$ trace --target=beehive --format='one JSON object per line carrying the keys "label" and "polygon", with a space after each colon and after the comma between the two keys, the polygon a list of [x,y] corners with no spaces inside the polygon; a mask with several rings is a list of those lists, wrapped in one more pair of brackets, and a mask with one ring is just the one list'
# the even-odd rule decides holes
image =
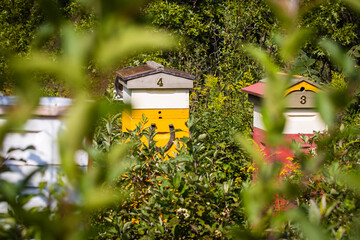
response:
{"label": "beehive", "polygon": [[[6,135],[1,148],[1,154],[5,161],[3,162],[2,167],[10,170],[1,173],[0,178],[7,181],[15,184],[19,183],[36,170],[38,170],[33,176],[25,187],[23,194],[32,194],[36,195],[26,204],[26,208],[39,207],[47,207],[51,205],[52,199],[50,190],[53,185],[57,184],[60,176],[61,167],[61,163],[57,141],[58,134],[66,127],[62,118],[72,103],[71,99],[65,98],[50,97],[41,99],[38,107],[35,111],[33,117],[29,119],[21,129],[14,129]],[[6,113],[16,106],[16,97],[0,97],[0,125],[6,122]],[[78,151],[76,157],[76,163],[79,168],[86,170],[88,163],[88,156],[86,152],[82,151]],[[6,204],[0,202],[0,212],[6,212],[7,208]]]}
{"label": "beehive", "polygon": [[[124,103],[132,104],[132,112],[124,112],[122,118],[122,127],[123,131],[132,130],[140,123],[143,113],[149,121],[144,127],[153,127],[157,133],[153,140],[157,142],[157,147],[165,147],[167,151],[175,151],[174,140],[185,136],[189,136],[189,130],[185,124],[189,117],[189,91],[193,86],[194,76],[181,71],[165,67],[155,62],[150,61],[145,65],[121,69],[116,72],[115,87],[117,91],[123,98]],[[173,129],[180,129],[181,131],[174,133]]]}
{"label": "beehive", "polygon": [[[284,128],[283,133],[286,139],[290,141],[294,140],[298,142],[302,142],[300,137],[303,135],[312,136],[315,131],[322,132],[328,128],[322,120],[319,113],[315,110],[315,94],[321,90],[320,86],[304,77],[297,76],[292,79],[290,84],[284,93],[286,101],[286,109],[284,113],[286,120],[285,128]],[[266,129],[263,123],[262,115],[260,111],[262,100],[265,96],[265,89],[266,79],[242,89],[243,92],[248,93],[248,97],[249,101],[254,103],[253,120],[253,138],[256,144],[265,152],[268,151],[265,140],[265,135]],[[290,159],[293,157],[293,153],[287,149],[282,149],[273,157],[282,161],[285,165],[290,163]],[[302,148],[306,149],[313,147],[307,144],[302,144]]]}
{"label": "beehive", "polygon": [[[284,138],[290,143],[294,141],[299,143],[306,153],[310,148],[314,148],[315,144],[304,143],[301,138],[302,134],[311,137],[315,132],[322,132],[328,128],[321,118],[315,107],[315,94],[321,90],[320,86],[304,77],[294,76],[290,84],[284,93],[286,104],[286,109],[284,113],[286,122],[283,132]],[[269,147],[267,144],[265,135],[266,133],[266,129],[263,123],[263,118],[261,112],[261,106],[265,93],[266,78],[250,86],[243,88],[242,91],[248,94],[248,98],[250,102],[254,103],[253,118],[253,139],[255,143],[261,150],[267,162],[281,162],[283,166],[280,175],[281,179],[283,175],[287,175],[298,167],[293,162],[294,153],[291,149],[285,146],[281,146],[274,149]],[[291,204],[285,199],[278,197],[275,198],[274,206],[275,210],[285,210],[286,208],[291,207]],[[254,172],[254,180],[256,180],[256,172]]]}

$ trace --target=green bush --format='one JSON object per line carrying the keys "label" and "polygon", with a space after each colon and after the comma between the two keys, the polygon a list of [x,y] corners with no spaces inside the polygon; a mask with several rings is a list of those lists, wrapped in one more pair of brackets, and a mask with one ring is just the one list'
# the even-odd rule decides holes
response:
{"label": "green bush", "polygon": [[[143,9],[155,25],[164,27],[189,38],[175,40],[178,50],[139,54],[142,49],[154,50],[154,46],[165,48],[173,45],[171,39],[160,31],[148,33],[149,28],[129,19],[137,19],[138,5],[125,1],[97,1],[70,3],[60,8],[41,0],[38,6],[46,12],[46,22],[35,37],[31,25],[28,33],[36,38],[30,52],[20,39],[20,48],[13,47],[22,53],[1,66],[12,74],[11,80],[19,98],[19,106],[7,116],[8,121],[0,127],[0,143],[6,134],[22,126],[36,105],[42,89],[34,78],[40,74],[64,83],[74,96],[74,104],[69,113],[67,129],[58,139],[64,174],[68,180],[68,185],[59,184],[62,190],[53,190],[58,203],[56,209],[23,209],[29,197],[19,195],[24,186],[0,181],[0,200],[9,203],[11,210],[0,222],[0,237],[10,239],[87,239],[148,238],[171,239],[177,238],[260,239],[349,239],[358,237],[359,213],[359,139],[357,98],[359,77],[357,36],[358,20],[352,11],[342,4],[349,3],[359,12],[359,3],[355,0],[334,1],[334,9],[330,3],[314,3],[316,8],[312,9],[309,1],[304,1],[299,9],[289,7],[285,1],[208,1],[154,1]],[[127,106],[107,100],[88,102],[90,94],[87,87],[92,80],[88,73],[100,70],[106,72],[127,61],[137,64],[150,55],[167,65],[198,75],[191,97],[190,138],[183,138],[174,157],[168,156],[162,148],[157,152],[154,141],[142,144],[141,137],[152,139],[156,132],[142,125],[126,134],[120,131],[120,113]],[[295,159],[300,167],[280,182],[281,167],[277,164],[264,164],[261,153],[257,152],[251,141],[251,108],[240,88],[249,85],[266,73],[267,81],[267,94],[262,112],[265,120],[269,145],[275,147],[284,144],[282,133],[285,122],[283,115],[285,107],[283,94],[292,73],[303,73],[311,77],[317,76],[324,82],[329,82],[332,69],[332,86],[317,95],[317,109],[328,126],[328,132],[303,140],[317,143],[317,148],[309,154],[297,151]],[[74,153],[80,149],[86,150],[94,163],[87,173],[79,173],[74,163]],[[293,208],[286,211],[277,211],[272,207],[278,196],[293,203]],[[325,23],[325,33],[317,32],[313,35],[304,26]],[[328,40],[316,41],[324,35],[346,45],[344,51],[338,44]],[[4,27],[17,27],[21,25],[10,25],[4,10],[1,14]],[[252,160],[256,163],[257,181],[252,184],[251,177],[255,167]],[[279,70],[291,73],[286,77],[278,77]],[[56,48],[51,54],[45,53],[50,45]],[[9,31],[4,31],[6,38],[0,43],[6,45]],[[17,1],[7,1],[2,7],[8,7]],[[83,141],[85,137],[92,138],[92,145]],[[8,16],[16,18],[19,9],[11,9],[17,14]],[[43,18],[24,18],[25,22]],[[134,60],[127,60],[135,54],[139,55]],[[237,132],[243,133],[239,138],[233,135]],[[298,150],[298,144],[292,144],[294,150]],[[246,45],[245,40],[258,46]],[[8,60],[3,53],[1,61]],[[341,75],[333,70],[343,71]]]}
{"label": "green bush", "polygon": [[[136,158],[137,162],[130,171],[118,177],[118,188],[131,190],[130,198],[116,206],[94,215],[92,224],[103,229],[99,234],[99,239],[120,238],[136,239],[159,238],[165,239],[182,238],[204,238],[208,237],[222,239],[226,237],[231,227],[242,225],[245,221],[241,206],[240,193],[243,185],[248,183],[253,170],[248,160],[238,161],[221,157],[221,153],[208,154],[206,138],[193,122],[193,116],[188,123],[191,133],[191,137],[181,139],[185,145],[179,146],[174,157],[164,154],[163,149],[156,151],[155,142],[149,141],[156,133],[150,128],[143,128],[146,119],[133,131],[119,135],[119,141],[124,143],[125,139],[132,139],[127,143],[132,146],[129,152],[129,158]],[[148,140],[149,144],[143,144],[140,139],[145,136]],[[107,137],[97,136],[103,139],[99,141],[106,145]]]}

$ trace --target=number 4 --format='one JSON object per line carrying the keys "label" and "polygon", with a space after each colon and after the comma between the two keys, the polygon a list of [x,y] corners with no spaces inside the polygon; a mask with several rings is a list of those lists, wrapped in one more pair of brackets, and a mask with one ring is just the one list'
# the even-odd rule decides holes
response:
{"label": "number 4", "polygon": [[161,77],[160,77],[157,82],[157,85],[161,87],[163,86],[163,82]]}

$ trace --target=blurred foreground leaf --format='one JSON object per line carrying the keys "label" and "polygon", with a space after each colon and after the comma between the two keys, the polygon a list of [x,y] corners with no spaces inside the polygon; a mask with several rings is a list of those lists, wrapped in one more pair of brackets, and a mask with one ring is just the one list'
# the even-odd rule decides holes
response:
{"label": "blurred foreground leaf", "polygon": [[326,125],[330,127],[331,127],[334,125],[335,117],[335,107],[333,104],[328,92],[318,92],[316,96],[316,103],[317,109]]}
{"label": "blurred foreground leaf", "polygon": [[324,232],[324,231],[319,225],[309,221],[309,220],[303,212],[299,209],[291,209],[285,213],[285,216],[290,220],[297,224],[300,228],[305,237],[310,240],[325,240],[329,239],[329,235],[328,237]]}
{"label": "blurred foreground leaf", "polygon": [[102,66],[114,66],[121,56],[126,56],[133,55],[141,50],[141,51],[162,49],[168,49],[174,46],[175,41],[170,37],[168,33],[159,31],[151,31],[151,29],[142,26],[132,25],[124,25],[117,23],[116,26],[119,29],[114,29],[115,34],[105,41],[101,41],[96,53],[96,57],[99,61]]}
{"label": "blurred foreground leaf", "polygon": [[344,0],[344,2],[345,2],[349,5],[353,7],[353,9],[358,10],[356,11],[360,12],[360,1],[356,0]]}

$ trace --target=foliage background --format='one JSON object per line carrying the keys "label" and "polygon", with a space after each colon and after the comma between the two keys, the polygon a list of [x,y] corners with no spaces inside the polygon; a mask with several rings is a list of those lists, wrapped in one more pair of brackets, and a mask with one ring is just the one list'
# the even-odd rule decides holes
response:
{"label": "foliage background", "polygon": [[[26,120],[39,96],[71,96],[79,102],[73,108],[68,130],[60,142],[64,164],[64,174],[68,176],[73,187],[85,204],[61,202],[55,217],[46,209],[39,213],[22,209],[26,199],[19,202],[14,196],[22,189],[2,183],[1,199],[10,203],[15,213],[6,217],[0,233],[3,238],[76,238],[116,239],[121,238],[184,238],[226,238],[347,239],[356,238],[359,215],[358,161],[359,133],[358,95],[359,27],[358,2],[349,0],[313,1],[296,1],[300,7],[293,13],[285,1],[230,1],[206,0],[130,2],[124,1],[42,1],[6,0],[1,3],[0,67],[1,79],[0,88],[3,94],[23,96],[22,118],[15,114],[9,117],[9,124],[2,127],[0,136]],[[197,79],[191,95],[191,118],[188,124],[192,137],[182,140],[187,144],[179,148],[179,155],[162,162],[162,153],[156,153],[154,145],[142,145],[140,137],[150,137],[155,132],[139,127],[135,132],[121,133],[119,114],[123,107],[112,101],[111,85],[114,70],[126,66],[143,64],[147,59],[197,75]],[[279,144],[283,144],[281,137],[283,102],[281,94],[287,80],[278,79],[275,73],[279,70],[308,77],[330,89],[319,97],[319,111],[330,128],[328,134],[303,141],[316,141],[318,147],[313,155],[299,152],[294,161],[298,161],[300,168],[280,185],[275,182],[281,168],[261,164],[263,160],[247,141],[252,135],[252,107],[240,89],[266,76],[269,80],[271,89],[277,89],[265,102],[264,114],[268,119],[268,138]],[[86,149],[94,161],[94,169],[84,176],[76,174],[72,165],[72,153],[79,148]],[[298,208],[276,215],[270,207],[276,195],[281,195],[293,200]],[[254,169],[251,158],[258,162],[259,181],[251,185],[251,176]],[[104,94],[108,97],[88,107],[82,102],[90,96],[98,98]],[[93,146],[81,144],[83,137],[93,135]],[[97,202],[93,197],[99,192],[103,193],[103,201]],[[123,169],[124,162],[132,162],[131,168]],[[161,29],[165,29],[173,38],[162,35]],[[64,192],[57,197],[64,199],[68,193]],[[154,31],[149,35],[143,33],[150,29]],[[236,137],[234,133],[241,133],[243,137]],[[133,39],[145,39],[141,43]],[[318,42],[322,39],[332,39],[328,41]],[[23,76],[31,76],[27,81]]]}

